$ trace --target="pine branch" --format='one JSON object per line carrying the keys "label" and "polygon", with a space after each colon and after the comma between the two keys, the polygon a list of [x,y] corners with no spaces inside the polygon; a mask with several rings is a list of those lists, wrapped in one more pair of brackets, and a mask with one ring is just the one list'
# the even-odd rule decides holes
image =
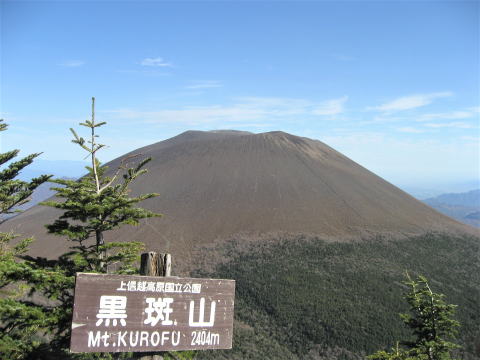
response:
{"label": "pine branch", "polygon": [[101,189],[100,187],[100,193],[111,186],[116,180],[120,172],[125,169],[125,165],[129,159],[139,156],[139,154],[133,154],[135,155],[131,155],[121,160],[121,162],[116,171],[114,175],[111,179],[111,180],[106,183]]}

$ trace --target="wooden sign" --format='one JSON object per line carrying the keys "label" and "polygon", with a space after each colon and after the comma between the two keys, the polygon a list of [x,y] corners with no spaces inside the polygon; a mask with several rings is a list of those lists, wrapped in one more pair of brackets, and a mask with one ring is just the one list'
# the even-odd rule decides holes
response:
{"label": "wooden sign", "polygon": [[76,279],[71,341],[71,352],[129,352],[181,350],[228,349],[232,347],[235,280],[117,275],[78,273]]}

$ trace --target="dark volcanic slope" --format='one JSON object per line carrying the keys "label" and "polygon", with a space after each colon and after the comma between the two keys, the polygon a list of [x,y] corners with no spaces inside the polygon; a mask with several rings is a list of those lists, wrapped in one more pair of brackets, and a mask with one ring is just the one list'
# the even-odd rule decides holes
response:
{"label": "dark volcanic slope", "polygon": [[[144,202],[144,206],[165,214],[162,218],[147,221],[145,225],[138,227],[125,227],[106,238],[124,240],[139,240],[147,243],[147,249],[160,249],[184,256],[196,244],[206,244],[242,231],[308,233],[345,238],[374,233],[413,234],[430,230],[467,231],[473,230],[433,210],[321,142],[280,132],[256,134],[229,131],[211,132],[196,132],[190,131],[170,139],[135,151],[154,158],[149,165],[149,174],[139,179],[134,185],[133,192],[159,192],[161,197]],[[5,223],[1,230],[14,228],[16,232],[37,237],[33,250],[37,255],[54,256],[64,249],[65,240],[45,235],[44,224],[52,222],[58,215],[54,209],[37,206]],[[118,158],[111,163],[112,167],[119,162]]]}

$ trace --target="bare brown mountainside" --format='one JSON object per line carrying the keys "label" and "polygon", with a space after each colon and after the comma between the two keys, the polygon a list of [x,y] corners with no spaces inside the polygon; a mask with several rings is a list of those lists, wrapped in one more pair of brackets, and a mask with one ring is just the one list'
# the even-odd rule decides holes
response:
{"label": "bare brown mountainside", "polygon": [[[165,214],[162,218],[150,219],[138,227],[127,226],[108,235],[106,239],[127,240],[138,240],[145,243],[148,250],[166,250],[183,258],[197,245],[206,245],[241,232],[267,233],[272,232],[304,233],[344,240],[372,234],[384,233],[396,235],[406,235],[423,233],[431,230],[453,232],[474,232],[475,230],[437,212],[323,143],[319,141],[280,132],[272,132],[256,134],[234,131],[216,131],[210,132],[188,131],[173,138],[131,152],[154,158],[148,166],[149,172],[133,185],[133,193],[158,192],[160,197],[144,202],[143,207]],[[32,252],[36,255],[51,257],[57,256],[66,249],[65,240],[47,234],[44,225],[59,217],[57,210],[41,206],[36,206],[2,225],[2,230],[11,229],[26,236],[34,235],[37,239],[32,246]],[[109,163],[112,169],[119,163],[120,158]]]}

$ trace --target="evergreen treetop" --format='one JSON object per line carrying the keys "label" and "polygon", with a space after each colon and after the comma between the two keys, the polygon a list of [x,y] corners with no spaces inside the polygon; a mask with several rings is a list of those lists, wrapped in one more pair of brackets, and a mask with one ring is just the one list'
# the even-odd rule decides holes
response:
{"label": "evergreen treetop", "polygon": [[450,351],[460,347],[449,340],[456,338],[457,328],[461,325],[453,318],[455,311],[456,305],[445,303],[443,294],[434,293],[431,289],[426,278],[420,275],[417,280],[413,280],[407,272],[405,284],[409,286],[410,290],[405,297],[410,306],[410,313],[405,313],[400,315],[406,325],[412,330],[413,334],[416,338],[414,341],[406,341],[402,343],[411,351],[409,352],[420,358],[424,357],[429,360],[446,360],[451,359]]}
{"label": "evergreen treetop", "polygon": [[[16,179],[20,173],[22,169],[31,164],[35,158],[39,156],[42,153],[33,153],[17,161],[12,162],[0,171],[0,214],[4,215],[19,212],[13,208],[28,202],[30,196],[36,188],[46,181],[48,181],[51,176],[47,175],[43,175],[28,181],[24,181]],[[20,151],[16,149],[4,153],[0,153],[0,166],[4,166],[18,155]],[[3,119],[0,119],[0,132],[7,130],[8,126]],[[6,219],[1,218],[0,223]]]}
{"label": "evergreen treetop", "polygon": [[372,355],[368,356],[368,360],[452,360],[451,351],[460,347],[452,341],[457,333],[457,328],[461,325],[453,318],[455,311],[456,305],[445,303],[443,294],[434,293],[431,289],[426,278],[420,275],[414,281],[407,272],[406,279],[403,283],[409,287],[409,291],[405,294],[405,298],[410,307],[410,313],[400,314],[403,321],[412,331],[415,339],[414,341],[404,341],[400,343],[407,348],[400,348],[398,342],[395,348],[389,352],[385,351],[379,351]]}

